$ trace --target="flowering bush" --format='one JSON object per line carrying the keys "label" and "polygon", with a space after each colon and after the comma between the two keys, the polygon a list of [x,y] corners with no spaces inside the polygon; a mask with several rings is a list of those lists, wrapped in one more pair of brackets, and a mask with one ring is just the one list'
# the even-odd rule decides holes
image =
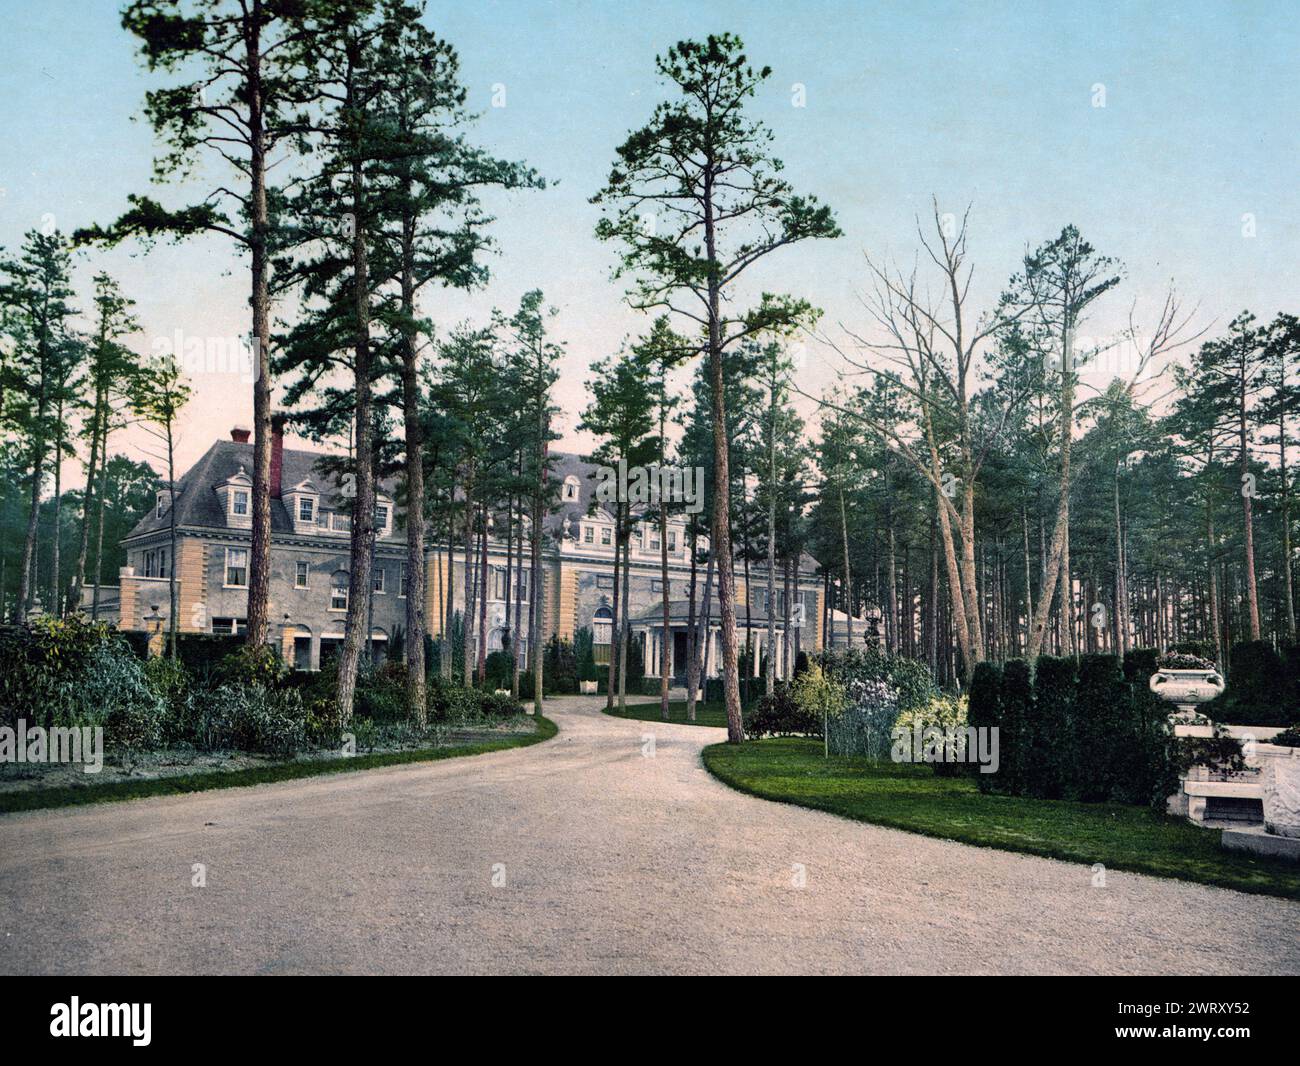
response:
{"label": "flowering bush", "polygon": [[839,755],[863,755],[873,759],[888,758],[892,749],[893,733],[899,714],[899,690],[886,681],[857,679],[849,682],[845,688],[846,702],[839,713],[827,718],[827,745],[829,753]]}
{"label": "flowering bush", "polygon": [[1160,656],[1158,662],[1158,669],[1185,670],[1216,670],[1218,666],[1212,661],[1199,655],[1183,652],[1171,652]]}

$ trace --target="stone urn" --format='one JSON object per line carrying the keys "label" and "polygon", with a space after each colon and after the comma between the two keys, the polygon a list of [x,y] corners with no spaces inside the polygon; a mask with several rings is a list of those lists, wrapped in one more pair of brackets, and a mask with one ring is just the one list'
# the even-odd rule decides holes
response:
{"label": "stone urn", "polygon": [[1255,746],[1254,755],[1261,772],[1260,779],[1265,829],[1268,833],[1300,840],[1300,748],[1262,743]]}
{"label": "stone urn", "polygon": [[598,682],[594,680],[579,680],[580,694],[587,695],[592,695],[597,694]]}
{"label": "stone urn", "polygon": [[1149,687],[1153,693],[1176,706],[1181,717],[1193,719],[1202,719],[1197,710],[1198,706],[1213,699],[1223,692],[1225,685],[1223,678],[1213,666],[1189,668],[1179,667],[1162,667],[1150,678]]}

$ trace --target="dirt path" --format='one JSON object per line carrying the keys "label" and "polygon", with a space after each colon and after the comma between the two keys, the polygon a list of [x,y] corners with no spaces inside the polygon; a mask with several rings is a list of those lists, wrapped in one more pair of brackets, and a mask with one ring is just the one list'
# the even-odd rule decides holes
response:
{"label": "dirt path", "polygon": [[[491,755],[196,795],[0,817],[0,972],[290,973],[307,972],[785,972],[1300,973],[1300,904],[1112,871],[1105,889],[1092,888],[1090,868],[935,840],[742,796],[712,779],[699,763],[699,748],[723,737],[720,730],[619,720],[599,714],[599,700],[574,697],[547,706],[562,732],[550,743]],[[205,867],[206,887],[193,887],[194,863]]]}

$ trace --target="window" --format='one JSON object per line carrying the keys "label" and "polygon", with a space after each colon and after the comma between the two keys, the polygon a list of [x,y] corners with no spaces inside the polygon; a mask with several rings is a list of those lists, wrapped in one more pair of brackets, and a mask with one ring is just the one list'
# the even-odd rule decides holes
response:
{"label": "window", "polygon": [[386,530],[389,524],[389,507],[384,504],[377,504],[375,511],[375,518],[376,528],[381,531]]}
{"label": "window", "polygon": [[329,609],[333,611],[346,611],[348,606],[349,586],[349,576],[347,572],[342,571],[335,574],[332,579]]}
{"label": "window", "polygon": [[583,527],[583,542],[586,544],[594,544],[594,527],[588,525]]}
{"label": "window", "polygon": [[232,495],[232,514],[240,516],[246,516],[249,512],[249,494],[247,490],[235,490]]}
{"label": "window", "polygon": [[571,475],[565,478],[563,494],[566,501],[577,501],[579,494],[579,486],[578,479]]}
{"label": "window", "polygon": [[315,501],[310,497],[299,497],[298,504],[298,519],[300,522],[311,523],[315,521]]}
{"label": "window", "polygon": [[612,641],[613,614],[610,608],[602,606],[594,613],[592,626],[593,636],[593,643],[597,645],[609,645]]}
{"label": "window", "polygon": [[492,573],[491,600],[504,600],[506,591],[506,576],[504,568],[500,567],[494,567]]}
{"label": "window", "polygon": [[648,546],[650,551],[659,551],[661,547],[661,542],[658,530],[651,530],[648,536]]}
{"label": "window", "polygon": [[517,578],[516,592],[518,597],[521,602],[528,602],[528,593],[530,576],[529,572],[521,569],[518,573]]}
{"label": "window", "polygon": [[296,563],[295,588],[300,589],[308,589],[310,567],[308,561],[299,559]]}
{"label": "window", "polygon": [[158,576],[157,569],[157,553],[153,550],[144,551],[143,576],[148,577],[154,577]]}
{"label": "window", "polygon": [[229,587],[247,587],[247,576],[248,554],[247,549],[226,548],[225,585]]}
{"label": "window", "polygon": [[668,532],[668,551],[675,553],[677,550],[677,537],[675,529]]}
{"label": "window", "polygon": [[408,588],[407,568],[405,563],[399,563],[399,597],[403,598],[407,596]]}
{"label": "window", "polygon": [[610,527],[602,527],[601,534],[601,543],[603,546],[607,546],[611,544],[611,539],[612,531]]}
{"label": "window", "polygon": [[372,578],[372,587],[374,592],[378,594],[385,594],[385,570],[382,568],[376,568],[373,573]]}
{"label": "window", "polygon": [[168,577],[168,557],[166,549],[159,549],[158,554],[158,577],[163,578]]}
{"label": "window", "polygon": [[156,511],[156,517],[161,518],[165,511],[165,495],[163,492],[159,492],[157,496]]}
{"label": "window", "polygon": [[337,532],[351,532],[351,515],[334,512],[332,515],[332,523],[331,528]]}
{"label": "window", "polygon": [[212,618],[211,630],[214,635],[224,635],[237,636],[246,634],[246,618]]}

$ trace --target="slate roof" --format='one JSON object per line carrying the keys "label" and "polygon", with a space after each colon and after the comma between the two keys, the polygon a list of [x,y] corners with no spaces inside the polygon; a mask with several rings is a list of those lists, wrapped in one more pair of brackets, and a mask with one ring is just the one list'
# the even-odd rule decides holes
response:
{"label": "slate roof", "polygon": [[[230,528],[216,489],[241,469],[251,478],[253,466],[253,444],[220,439],[179,479],[176,499],[178,527],[202,527],[225,530]],[[559,500],[555,510],[545,518],[546,532],[557,542],[566,528],[575,536],[577,520],[588,516],[598,483],[593,475],[599,467],[575,453],[550,452],[552,477],[560,485],[571,475],[578,479],[578,500]],[[321,494],[320,509],[351,512],[351,501],[339,495],[337,481],[321,468],[322,461],[337,457],[322,452],[284,448],[281,488],[284,494],[309,477]],[[284,500],[271,499],[271,533],[292,534],[295,530]],[[130,538],[170,528],[170,516],[166,511],[160,519],[152,507],[129,535]],[[396,498],[396,479],[382,479],[379,488],[390,497]],[[800,570],[815,570],[820,564],[806,553],[800,561]]]}
{"label": "slate roof", "polygon": [[[253,444],[219,439],[180,479],[175,501],[177,527],[204,527],[224,530],[229,528],[217,488],[242,469],[251,479],[253,466]],[[352,502],[340,495],[338,482],[320,464],[331,457],[321,452],[284,448],[281,478],[282,492],[286,494],[303,480],[311,479],[320,493],[320,508],[326,510],[350,511]],[[293,534],[294,529],[286,502],[274,497],[271,501],[271,525],[273,533]],[[133,537],[168,529],[171,519],[166,510],[160,518],[152,507],[129,535]],[[393,479],[382,479],[379,489],[391,498],[396,493]]]}

